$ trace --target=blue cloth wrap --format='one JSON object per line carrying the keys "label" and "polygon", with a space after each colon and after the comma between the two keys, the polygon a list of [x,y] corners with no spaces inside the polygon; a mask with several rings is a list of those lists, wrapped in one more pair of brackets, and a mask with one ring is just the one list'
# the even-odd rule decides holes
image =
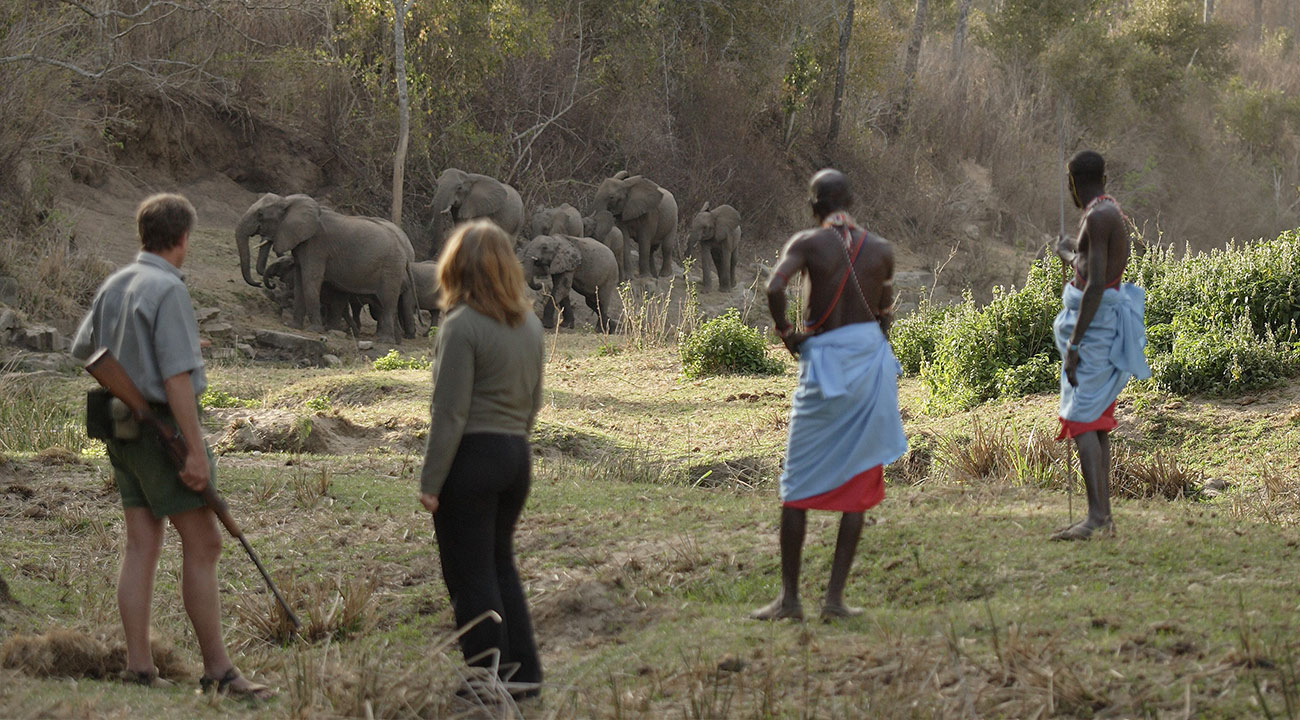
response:
{"label": "blue cloth wrap", "polygon": [[897,377],[902,370],[877,322],[851,324],[809,338],[800,345],[799,382],[791,407],[787,455],[780,481],[781,501],[797,501],[833,490],[862,472],[898,459],[908,449],[898,407]]}
{"label": "blue cloth wrap", "polygon": [[[1079,363],[1076,369],[1077,388],[1070,385],[1062,368],[1060,379],[1060,417],[1069,421],[1087,423],[1097,420],[1116,398],[1130,378],[1146,379],[1152,375],[1144,354],[1146,342],[1144,323],[1145,291],[1132,283],[1123,283],[1118,289],[1110,288],[1105,290],[1096,313],[1079,343]],[[1070,338],[1075,328],[1084,292],[1068,282],[1062,293],[1063,308],[1054,321],[1055,342],[1061,357],[1065,358]]]}

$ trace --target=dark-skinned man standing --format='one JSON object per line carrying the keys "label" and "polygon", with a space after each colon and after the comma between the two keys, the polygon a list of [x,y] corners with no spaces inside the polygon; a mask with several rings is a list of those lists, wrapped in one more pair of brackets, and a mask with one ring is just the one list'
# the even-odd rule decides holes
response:
{"label": "dark-skinned man standing", "polygon": [[[821,612],[823,618],[846,617],[863,612],[844,603],[843,592],[864,524],[863,513],[884,499],[882,467],[907,451],[898,407],[897,378],[901,370],[886,338],[893,316],[893,253],[887,241],[858,227],[847,212],[853,201],[848,181],[841,172],[828,168],[815,174],[810,184],[810,204],[819,226],[794,235],[786,244],[766,290],[777,333],[793,356],[799,359],[799,381],[792,405],[786,462],[779,484],[783,504],[780,523],[781,592],[774,602],[751,613],[752,618],[770,620],[803,617],[798,584],[808,508],[842,512],[831,572]],[[802,329],[796,329],[787,318],[786,288],[791,278],[804,271],[809,282],[808,317]]]}
{"label": "dark-skinned man standing", "polygon": [[1061,430],[1058,440],[1073,438],[1077,447],[1090,511],[1086,518],[1055,533],[1052,540],[1086,540],[1096,532],[1114,534],[1109,492],[1110,432],[1117,424],[1114,418],[1115,399],[1131,377],[1146,378],[1151,375],[1145,359],[1144,290],[1121,280],[1131,253],[1125,219],[1117,201],[1105,193],[1105,163],[1101,155],[1087,149],[1076,154],[1068,164],[1068,177],[1073,201],[1083,212],[1077,239],[1058,238],[1055,251],[1074,271],[1074,278],[1062,291],[1063,306],[1054,323],[1055,340],[1062,359],[1060,415]]}

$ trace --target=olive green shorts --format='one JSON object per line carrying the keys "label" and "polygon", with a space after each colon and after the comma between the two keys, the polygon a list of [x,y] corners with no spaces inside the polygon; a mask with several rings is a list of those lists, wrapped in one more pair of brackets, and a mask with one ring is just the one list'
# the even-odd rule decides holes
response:
{"label": "olive green shorts", "polygon": [[[157,519],[202,507],[205,503],[202,495],[185,486],[180,478],[178,469],[165,452],[156,433],[147,428],[142,428],[140,439],[131,441],[107,440],[106,447],[124,508],[141,507],[148,508]],[[215,461],[210,447],[206,449],[212,479],[215,481]],[[169,425],[171,418],[163,418]]]}

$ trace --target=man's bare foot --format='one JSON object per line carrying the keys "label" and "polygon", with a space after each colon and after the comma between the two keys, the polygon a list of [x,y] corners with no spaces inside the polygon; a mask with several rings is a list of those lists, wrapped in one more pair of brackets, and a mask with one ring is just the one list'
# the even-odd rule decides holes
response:
{"label": "man's bare foot", "polygon": [[1088,518],[1073,525],[1056,532],[1049,539],[1053,541],[1077,541],[1090,539],[1094,533],[1107,536],[1113,536],[1115,531],[1113,521],[1109,520],[1099,523],[1095,523]]}
{"label": "man's bare foot", "polygon": [[824,603],[821,609],[821,619],[827,620],[856,617],[864,614],[864,609],[849,606],[841,602],[835,603]]}
{"label": "man's bare foot", "polygon": [[789,619],[802,620],[804,616],[801,605],[797,601],[793,603],[787,603],[783,598],[779,598],[770,604],[750,612],[750,618],[761,620],[772,620]]}

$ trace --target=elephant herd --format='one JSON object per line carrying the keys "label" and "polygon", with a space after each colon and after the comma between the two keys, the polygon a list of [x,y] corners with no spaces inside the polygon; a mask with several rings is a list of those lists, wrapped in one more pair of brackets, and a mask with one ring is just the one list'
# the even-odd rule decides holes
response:
{"label": "elephant herd", "polygon": [[[522,199],[514,187],[490,177],[449,168],[439,176],[434,197],[434,235],[441,238],[456,224],[478,218],[489,218],[517,239],[517,250],[529,287],[542,292],[541,277],[549,278],[551,287],[544,297],[542,318],[545,328],[574,325],[570,291],[583,296],[603,330],[616,331],[621,314],[617,284],[632,279],[634,266],[639,276],[671,276],[678,247],[678,205],[672,193],[649,179],[622,171],[600,183],[586,216],[571,204],[536,209],[526,225]],[[377,324],[376,336],[395,344],[416,334],[422,310],[437,318],[437,260],[416,261],[412,244],[402,228],[383,218],[343,215],[302,194],[283,196],[267,193],[251,205],[240,220],[235,233],[243,278],[248,284],[265,288],[275,299],[292,308],[294,326],[319,331],[342,322],[354,335],[359,331],[361,310],[366,306]],[[712,290],[711,269],[723,291],[733,288],[741,232],[739,212],[727,204],[710,209],[708,203],[689,223],[687,248],[699,253],[704,291]],[[253,276],[250,237],[261,236],[255,268],[260,280]],[[272,249],[278,258],[269,262]]]}

